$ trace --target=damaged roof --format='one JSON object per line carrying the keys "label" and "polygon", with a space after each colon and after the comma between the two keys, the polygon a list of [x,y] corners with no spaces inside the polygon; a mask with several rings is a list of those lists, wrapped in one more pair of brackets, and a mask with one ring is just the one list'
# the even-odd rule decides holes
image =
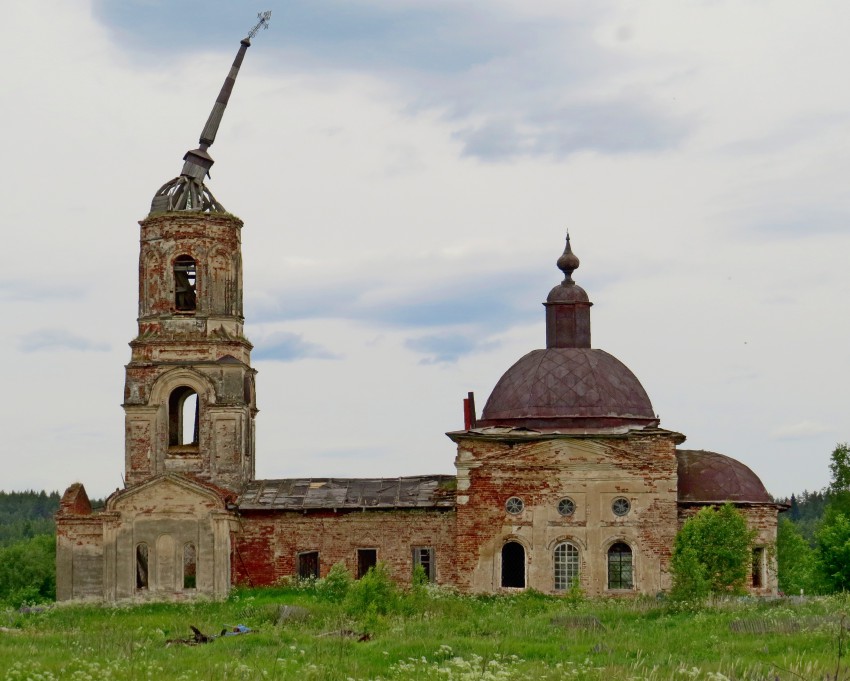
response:
{"label": "damaged roof", "polygon": [[251,481],[239,498],[237,504],[240,510],[316,510],[422,508],[453,508],[455,504],[456,477],[449,475],[428,475],[392,478],[304,478]]}

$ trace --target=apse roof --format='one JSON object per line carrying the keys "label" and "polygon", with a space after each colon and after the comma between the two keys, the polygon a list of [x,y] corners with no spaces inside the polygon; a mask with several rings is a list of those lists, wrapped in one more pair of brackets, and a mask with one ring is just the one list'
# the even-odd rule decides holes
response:
{"label": "apse roof", "polygon": [[735,503],[774,503],[772,498],[757,475],[746,465],[730,457],[714,452],[699,450],[677,450],[678,468],[678,502],[719,503],[728,501]]}
{"label": "apse roof", "polygon": [[321,510],[415,508],[453,508],[455,501],[456,476],[448,475],[427,475],[393,478],[300,478],[251,481],[236,503],[240,510]]}

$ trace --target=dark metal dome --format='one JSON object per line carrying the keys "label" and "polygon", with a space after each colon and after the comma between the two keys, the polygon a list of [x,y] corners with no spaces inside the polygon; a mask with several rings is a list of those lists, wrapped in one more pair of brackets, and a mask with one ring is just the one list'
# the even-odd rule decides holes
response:
{"label": "dark metal dome", "polygon": [[773,500],[756,474],[744,464],[730,457],[714,452],[698,450],[677,450],[678,470],[678,502],[709,503],[737,502],[764,503],[773,503]]}
{"label": "dark metal dome", "polygon": [[608,353],[599,349],[551,347],[530,352],[514,364],[501,378],[492,392],[477,423],[478,426],[505,426],[539,428],[606,428],[626,425],[655,426],[658,422],[647,394],[636,377],[624,364]]}

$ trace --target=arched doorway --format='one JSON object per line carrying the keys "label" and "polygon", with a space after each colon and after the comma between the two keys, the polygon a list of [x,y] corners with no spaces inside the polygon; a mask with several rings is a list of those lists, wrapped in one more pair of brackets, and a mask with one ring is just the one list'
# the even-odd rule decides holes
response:
{"label": "arched doorway", "polygon": [[503,546],[501,558],[502,562],[501,569],[501,586],[513,588],[525,588],[525,550],[521,543],[510,541]]}

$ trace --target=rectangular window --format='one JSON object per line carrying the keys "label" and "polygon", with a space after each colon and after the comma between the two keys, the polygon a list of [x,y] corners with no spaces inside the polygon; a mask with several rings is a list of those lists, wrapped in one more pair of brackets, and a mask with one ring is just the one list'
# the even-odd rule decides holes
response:
{"label": "rectangular window", "polygon": [[764,568],[764,547],[755,547],[752,552],[752,588],[760,588],[764,586],[763,572]]}
{"label": "rectangular window", "polygon": [[357,549],[357,571],[356,578],[360,579],[367,573],[369,569],[375,566],[377,562],[377,549]]}
{"label": "rectangular window", "polygon": [[297,557],[297,574],[300,579],[319,578],[319,551],[300,552]]}
{"label": "rectangular window", "polygon": [[412,552],[412,560],[414,571],[417,565],[421,565],[429,582],[434,582],[436,577],[435,560],[435,552],[433,548],[429,547],[413,547]]}

